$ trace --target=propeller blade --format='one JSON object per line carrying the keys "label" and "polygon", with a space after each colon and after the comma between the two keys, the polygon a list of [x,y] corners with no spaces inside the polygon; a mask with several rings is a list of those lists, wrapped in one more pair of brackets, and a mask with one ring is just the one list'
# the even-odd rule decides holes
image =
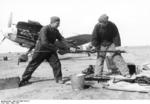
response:
{"label": "propeller blade", "polygon": [[13,13],[11,11],[10,16],[8,22],[8,27],[11,27],[12,23]]}
{"label": "propeller blade", "polygon": [[5,37],[0,41],[2,42],[7,38]]}
{"label": "propeller blade", "polygon": [[1,40],[0,44],[7,38],[5,37]]}

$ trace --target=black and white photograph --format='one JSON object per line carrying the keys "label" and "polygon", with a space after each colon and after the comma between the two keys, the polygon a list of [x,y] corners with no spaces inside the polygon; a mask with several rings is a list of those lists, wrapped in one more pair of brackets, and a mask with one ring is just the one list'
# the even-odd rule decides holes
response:
{"label": "black and white photograph", "polygon": [[35,100],[49,101],[62,100],[98,101],[115,100],[150,100],[150,11],[149,0],[1,0],[0,3],[0,76],[0,99],[2,104],[28,102]]}

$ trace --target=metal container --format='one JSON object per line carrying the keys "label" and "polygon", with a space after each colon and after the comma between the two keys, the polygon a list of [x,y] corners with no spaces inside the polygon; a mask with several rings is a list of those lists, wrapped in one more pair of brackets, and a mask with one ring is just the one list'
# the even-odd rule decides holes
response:
{"label": "metal container", "polygon": [[86,74],[75,74],[77,75],[72,75],[71,77],[71,81],[72,89],[75,90],[75,91],[84,89],[85,81],[84,79],[85,75]]}

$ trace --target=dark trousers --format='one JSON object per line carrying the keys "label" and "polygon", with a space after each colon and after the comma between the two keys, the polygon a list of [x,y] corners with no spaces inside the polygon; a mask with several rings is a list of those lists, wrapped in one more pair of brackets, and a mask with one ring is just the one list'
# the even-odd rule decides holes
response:
{"label": "dark trousers", "polygon": [[53,70],[54,78],[56,81],[60,80],[62,79],[61,64],[59,59],[57,53],[53,52],[49,53],[50,52],[37,52],[35,51],[32,57],[32,60],[31,60],[26,68],[26,69],[22,76],[22,80],[24,81],[28,81],[31,77],[32,74],[41,63],[46,59],[49,63]]}

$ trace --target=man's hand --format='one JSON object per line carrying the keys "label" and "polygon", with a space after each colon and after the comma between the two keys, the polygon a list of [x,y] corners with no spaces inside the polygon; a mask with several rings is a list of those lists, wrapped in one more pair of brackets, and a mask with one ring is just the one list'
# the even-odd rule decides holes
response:
{"label": "man's hand", "polygon": [[91,50],[92,53],[96,52],[98,50],[94,47],[92,47]]}
{"label": "man's hand", "polygon": [[120,47],[116,47],[115,46],[116,50],[126,50],[124,49],[126,48],[122,47],[118,46]]}
{"label": "man's hand", "polygon": [[76,52],[76,48],[71,47],[70,50],[70,52],[74,52],[72,53]]}

